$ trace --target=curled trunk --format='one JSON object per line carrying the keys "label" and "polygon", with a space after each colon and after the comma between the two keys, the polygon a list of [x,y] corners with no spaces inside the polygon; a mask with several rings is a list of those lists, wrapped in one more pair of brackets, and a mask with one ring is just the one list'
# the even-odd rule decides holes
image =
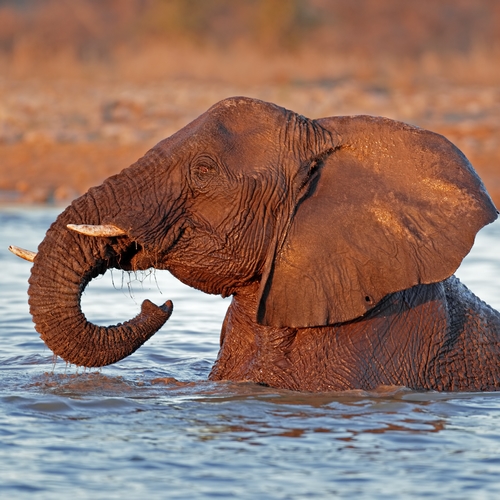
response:
{"label": "curled trunk", "polygon": [[121,267],[120,262],[126,262],[131,253],[137,251],[137,244],[127,237],[94,238],[71,231],[65,226],[70,223],[83,224],[100,224],[102,216],[96,208],[95,197],[90,193],[77,200],[61,214],[49,230],[39,249],[31,272],[29,292],[30,310],[37,330],[46,344],[56,355],[73,364],[89,367],[104,366],[121,360],[136,350],[164,324],[172,312],[172,305],[170,301],[159,307],[147,300],[143,302],[141,312],[133,319],[124,323],[108,327],[97,326],[87,321],[81,309],[80,301],[82,293],[90,280],[112,267]]}

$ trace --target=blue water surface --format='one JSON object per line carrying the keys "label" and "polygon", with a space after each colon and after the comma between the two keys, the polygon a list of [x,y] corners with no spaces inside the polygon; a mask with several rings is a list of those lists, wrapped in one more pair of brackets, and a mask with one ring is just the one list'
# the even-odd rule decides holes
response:
{"label": "blue water surface", "polygon": [[[270,389],[251,384],[208,383],[206,379],[217,352],[221,323],[229,301],[189,289],[164,272],[128,274],[116,271],[92,282],[81,301],[88,319],[104,325],[126,320],[138,311],[144,297],[159,303],[172,298],[176,309],[165,327],[132,356],[112,366],[96,370],[79,369],[54,358],[34,330],[27,304],[27,283],[30,265],[6,251],[9,244],[35,249],[59,211],[55,208],[1,208],[0,213],[0,263],[2,271],[0,290],[0,498],[72,499],[157,498],[187,499],[208,498],[271,499],[358,498],[420,498],[465,499],[500,498],[500,393],[445,394],[412,391],[401,388],[382,388],[374,393],[306,394]],[[481,298],[500,309],[500,223],[485,227],[457,274]]]}

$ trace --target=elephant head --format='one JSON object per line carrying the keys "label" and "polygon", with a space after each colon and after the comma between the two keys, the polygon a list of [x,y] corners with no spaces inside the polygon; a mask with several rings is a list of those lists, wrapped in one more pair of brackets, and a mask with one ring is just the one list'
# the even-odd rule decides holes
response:
{"label": "elephant head", "polygon": [[80,308],[80,296],[91,279],[111,268],[128,270],[167,269],[184,283],[208,293],[229,296],[250,285],[258,288],[256,322],[262,325],[298,327],[318,326],[353,320],[370,310],[386,295],[418,284],[441,281],[451,275],[471,248],[477,230],[497,217],[497,212],[477,175],[461,152],[442,136],[391,120],[364,116],[311,120],[277,106],[257,100],[239,97],[221,101],[180,131],[156,145],[137,162],[73,202],[51,226],[34,259],[29,288],[30,308],[38,333],[55,354],[72,363],[85,366],[100,366],[113,363],[132,353],[164,324],[173,309],[170,302],[158,307],[146,300],[138,317],[117,326],[99,327],[88,322]]}

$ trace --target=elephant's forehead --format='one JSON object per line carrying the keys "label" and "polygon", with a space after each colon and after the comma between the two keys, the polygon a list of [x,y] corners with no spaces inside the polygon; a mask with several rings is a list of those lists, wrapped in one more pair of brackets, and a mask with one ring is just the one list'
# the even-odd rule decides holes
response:
{"label": "elephant's forehead", "polygon": [[219,101],[204,114],[219,120],[228,120],[235,125],[244,125],[245,122],[255,119],[261,122],[266,121],[270,121],[281,120],[291,113],[284,108],[274,104],[255,99],[244,97],[234,97]]}
{"label": "elephant's forehead", "polygon": [[164,153],[174,161],[183,163],[199,156],[208,156],[223,162],[232,170],[258,170],[266,168],[272,164],[277,164],[277,158],[283,147],[283,135],[289,115],[293,113],[272,104],[246,98],[236,98],[222,101],[214,106],[174,134],[160,143]]}
{"label": "elephant's forehead", "polygon": [[271,139],[275,139],[279,133],[284,122],[284,118],[281,114],[266,112],[268,110],[263,110],[259,113],[253,112],[248,114],[242,110],[235,110],[232,108],[223,113],[212,113],[208,112],[201,116],[196,127],[196,132],[200,135],[209,139],[216,140],[217,143],[222,142],[230,143],[234,144],[239,143],[247,143],[251,141],[257,142],[261,140]]}
{"label": "elephant's forehead", "polygon": [[249,155],[256,157],[269,157],[279,149],[281,127],[277,120],[270,120],[265,117],[248,116],[244,117],[221,115],[223,116],[213,115],[206,113],[175,134],[172,138],[171,146],[179,152],[184,152],[185,147],[195,154],[203,152],[227,158],[236,156]]}

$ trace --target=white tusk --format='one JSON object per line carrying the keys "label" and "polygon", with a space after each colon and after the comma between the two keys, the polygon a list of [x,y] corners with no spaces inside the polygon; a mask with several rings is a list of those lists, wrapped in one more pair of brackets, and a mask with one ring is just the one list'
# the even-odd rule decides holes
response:
{"label": "white tusk", "polygon": [[101,237],[109,237],[122,236],[126,234],[126,232],[119,228],[115,226],[111,225],[82,225],[68,224],[67,227],[69,229],[88,236]]}
{"label": "white tusk", "polygon": [[14,246],[9,246],[9,251],[10,251],[17,256],[21,258],[30,262],[33,262],[37,254],[34,252]]}

